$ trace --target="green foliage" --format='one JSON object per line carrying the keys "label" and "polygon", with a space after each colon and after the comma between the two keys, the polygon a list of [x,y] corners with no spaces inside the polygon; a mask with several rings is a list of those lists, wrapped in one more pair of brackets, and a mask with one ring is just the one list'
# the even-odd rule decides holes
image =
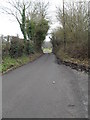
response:
{"label": "green foliage", "polygon": [[32,42],[33,40],[33,42],[35,45],[36,49],[39,49],[37,50],[41,49],[41,46],[43,42],[44,41],[47,34],[47,32],[49,28],[48,21],[45,19],[40,19],[42,20],[38,21],[38,24],[37,22],[36,24],[34,20],[27,20],[27,33],[28,37]]}
{"label": "green foliage", "polygon": [[21,31],[24,37],[24,41],[25,40],[27,39],[26,32],[26,27],[25,29],[26,23],[26,22],[25,9],[26,11],[25,6],[25,4],[22,10],[22,16],[21,14],[22,18],[22,22],[20,24]]}
{"label": "green foliage", "polygon": [[8,40],[4,42],[6,43],[2,45],[3,47],[3,60],[5,55],[6,58],[6,56],[10,56],[11,58],[15,58],[15,59],[23,56],[23,54],[28,55],[29,55],[35,52],[36,51],[40,51],[41,49],[42,44],[45,39],[45,38],[47,34],[48,28],[49,30],[48,20],[46,20],[47,11],[48,3],[46,4],[43,3],[45,2],[35,2],[37,3],[33,4],[32,9],[29,9],[31,11],[28,11],[28,8],[30,8],[31,3],[29,1],[27,2],[23,1],[22,3],[22,1],[18,1],[14,2],[15,1],[10,1],[8,2],[11,7],[12,5],[12,10],[8,8],[7,7],[3,9],[5,12],[9,14],[14,16],[19,24],[21,31],[23,35],[24,39],[20,39],[17,37],[12,37],[12,40],[8,41]]}
{"label": "green foliage", "polygon": [[35,29],[36,24],[35,23],[32,19],[30,21],[29,18],[26,22],[26,30],[29,41],[30,40],[34,41]]}
{"label": "green foliage", "polygon": [[10,49],[10,53],[9,53],[12,58],[22,57],[20,56],[22,56],[24,51],[24,47],[23,40],[18,39],[20,38],[14,37],[13,37],[11,41]]}
{"label": "green foliage", "polygon": [[43,20],[39,20],[41,21],[37,24],[36,29],[35,37],[37,48],[39,48],[40,49],[43,42],[44,41],[47,34],[49,28],[48,21],[44,19],[41,19]]}
{"label": "green foliage", "polygon": [[29,41],[30,40],[34,43],[36,51],[37,50],[41,50],[41,46],[43,42],[44,41],[48,31],[49,27],[49,22],[46,18],[47,15],[48,3],[45,4],[44,2],[34,2],[33,6],[34,5],[32,8],[32,12],[31,10],[27,18],[26,23],[26,30]]}
{"label": "green foliage", "polygon": [[31,55],[29,54],[34,53],[34,47],[31,43],[30,41],[26,41],[25,45],[26,43],[25,47],[25,51],[26,55]]}

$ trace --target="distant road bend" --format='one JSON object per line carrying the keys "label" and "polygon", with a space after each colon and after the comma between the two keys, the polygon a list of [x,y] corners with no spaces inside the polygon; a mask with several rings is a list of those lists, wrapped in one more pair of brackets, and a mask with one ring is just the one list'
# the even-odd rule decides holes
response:
{"label": "distant road bend", "polygon": [[[2,104],[3,110],[3,118],[85,118],[87,115],[87,111],[82,101],[83,96],[82,95],[80,91],[78,80],[79,74],[70,68],[66,66],[57,64],[55,56],[52,54],[45,54],[35,61],[33,62],[23,66],[15,70],[4,75],[3,76],[2,82],[3,98],[2,96],[3,102],[3,106]],[[86,74],[82,73],[83,74],[81,79],[88,79],[88,77]],[[85,86],[85,90],[86,88],[85,84],[83,84],[83,89]]]}

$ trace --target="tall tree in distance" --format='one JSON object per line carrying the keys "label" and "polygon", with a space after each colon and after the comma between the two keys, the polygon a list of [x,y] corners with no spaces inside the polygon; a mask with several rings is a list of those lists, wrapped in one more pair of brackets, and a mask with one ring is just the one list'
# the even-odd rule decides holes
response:
{"label": "tall tree in distance", "polygon": [[27,32],[27,35],[30,40],[33,41],[37,49],[41,49],[42,42],[44,41],[48,31],[49,27],[49,20],[47,19],[47,15],[48,13],[47,12],[49,3],[39,2],[38,3],[37,1],[33,3],[32,11],[31,9],[29,12],[27,17],[27,21],[26,25],[27,24],[26,26],[27,30],[26,28]]}

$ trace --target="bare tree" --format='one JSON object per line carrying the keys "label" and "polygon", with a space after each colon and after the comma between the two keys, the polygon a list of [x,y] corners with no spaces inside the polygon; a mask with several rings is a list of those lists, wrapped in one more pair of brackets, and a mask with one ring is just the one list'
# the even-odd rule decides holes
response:
{"label": "bare tree", "polygon": [[22,33],[25,40],[27,39],[25,28],[26,26],[25,27],[26,17],[27,11],[29,8],[31,4],[31,2],[29,2],[25,0],[26,1],[22,0],[21,1],[19,0],[8,0],[7,5],[8,6],[2,6],[0,7],[2,12],[3,13],[4,13],[14,16],[17,21],[18,22]]}
{"label": "bare tree", "polygon": [[42,1],[43,2],[38,1],[36,3],[35,1],[32,5],[32,9],[29,10],[28,18],[29,16],[29,18],[34,20],[36,22],[40,21],[42,19],[46,19],[48,14],[48,12],[49,2],[46,3]]}
{"label": "bare tree", "polygon": [[80,57],[84,58],[87,57],[88,43],[88,25],[89,27],[88,18],[89,20],[88,16],[89,12],[88,14],[88,2],[84,1],[80,1],[76,2],[68,2],[70,3],[65,2],[64,5],[63,9],[59,7],[58,9],[57,7],[57,18],[60,23],[61,27],[61,29],[57,29],[56,33],[55,31],[54,34],[54,44],[57,44],[57,40],[59,42],[60,48],[61,50],[61,46],[63,51],[63,47],[62,40],[64,40],[64,34],[63,34],[65,30],[65,36],[67,41],[66,48],[65,48],[67,53],[72,55],[72,57],[78,57],[76,58]]}

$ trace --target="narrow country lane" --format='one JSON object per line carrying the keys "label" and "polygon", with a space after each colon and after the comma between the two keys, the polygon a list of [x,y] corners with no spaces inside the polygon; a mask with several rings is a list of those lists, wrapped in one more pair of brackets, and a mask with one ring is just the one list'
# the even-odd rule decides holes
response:
{"label": "narrow country lane", "polygon": [[[84,104],[83,99],[84,101],[83,95],[87,96],[87,83],[81,83],[80,80],[84,80],[84,82],[88,80],[88,75],[83,73],[77,74],[79,73],[66,66],[57,64],[54,54],[46,54],[41,57],[35,61],[26,65],[23,66],[15,70],[4,75],[3,74],[2,83],[2,98],[3,104],[2,102],[3,112],[3,118],[85,118],[87,115],[87,110]],[[81,88],[83,91],[83,93],[81,92]],[[83,90],[82,88],[82,85],[83,86]]]}

